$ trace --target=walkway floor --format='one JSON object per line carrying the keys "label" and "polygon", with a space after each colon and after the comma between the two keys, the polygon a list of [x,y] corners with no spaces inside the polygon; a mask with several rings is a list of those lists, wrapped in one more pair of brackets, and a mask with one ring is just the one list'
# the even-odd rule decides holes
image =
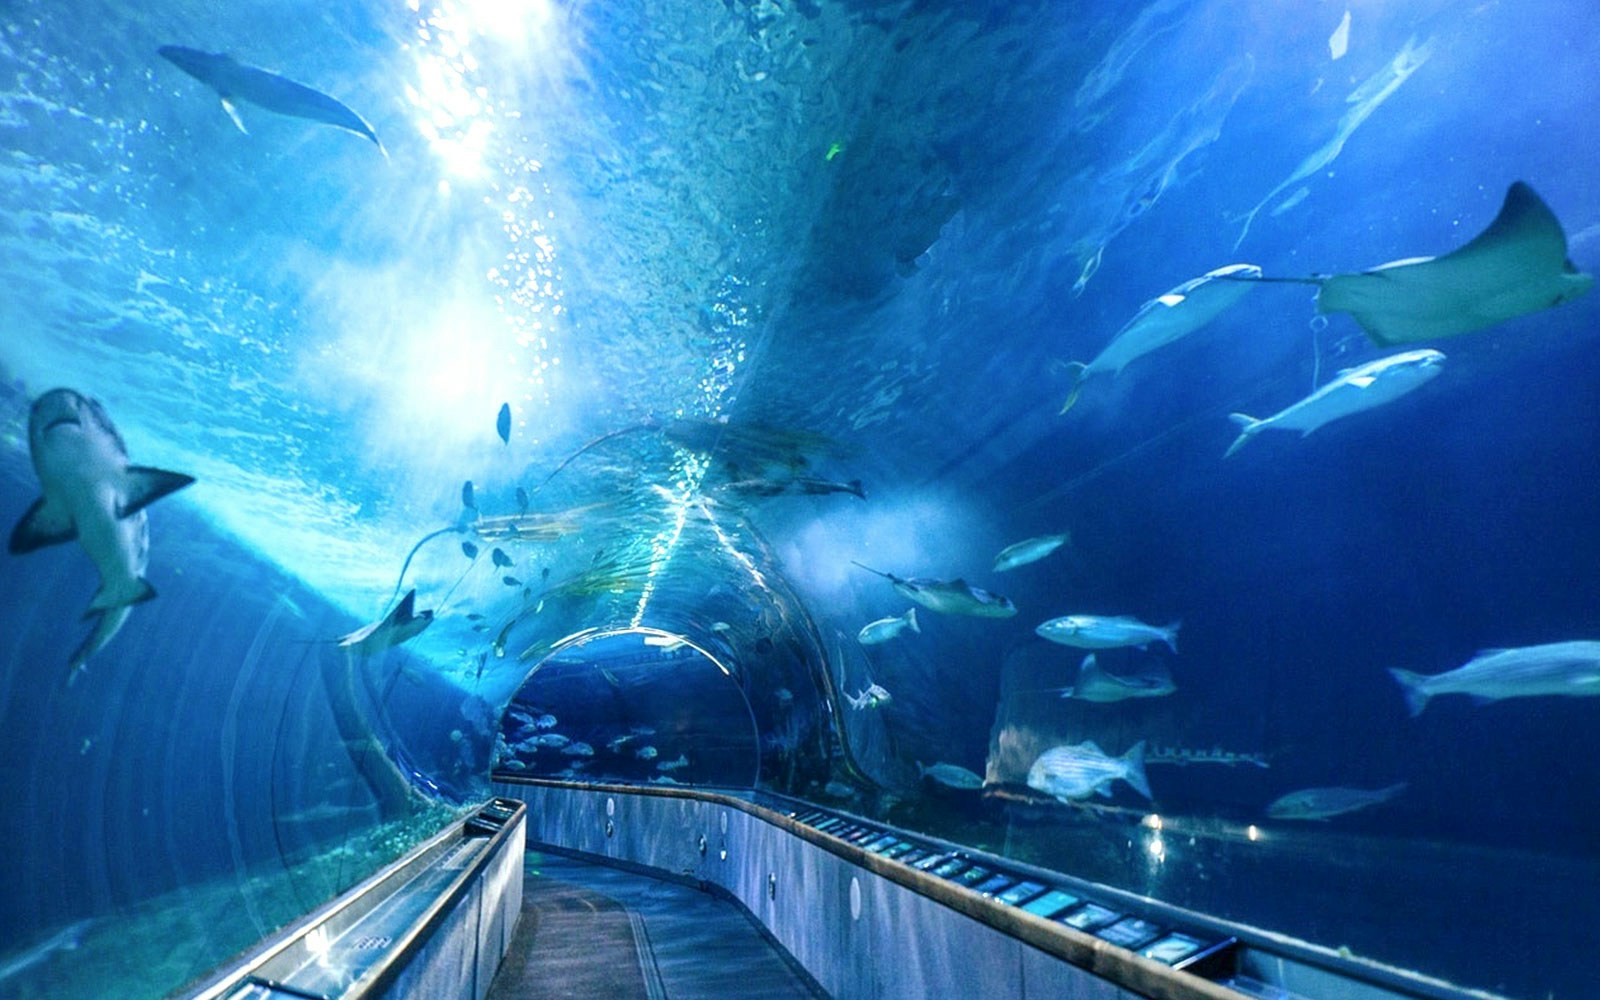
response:
{"label": "walkway floor", "polygon": [[523,911],[511,948],[488,994],[489,1000],[555,1000],[559,998],[606,998],[612,1000],[689,1000],[693,998],[772,998],[776,1000],[816,1000],[820,995],[738,905],[691,887],[597,864],[531,851],[526,854]]}

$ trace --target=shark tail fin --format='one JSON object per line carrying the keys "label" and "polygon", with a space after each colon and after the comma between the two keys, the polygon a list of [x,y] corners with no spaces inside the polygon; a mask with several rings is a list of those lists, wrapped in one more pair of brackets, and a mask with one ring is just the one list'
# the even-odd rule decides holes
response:
{"label": "shark tail fin", "polygon": [[867,499],[866,493],[863,485],[861,479],[854,479],[847,483],[848,492],[863,500]]}
{"label": "shark tail fin", "polygon": [[1080,362],[1070,362],[1066,367],[1072,379],[1072,383],[1068,390],[1068,394],[1057,415],[1065,414],[1075,403],[1081,391],[1082,386],[1087,377],[1088,366]]}
{"label": "shark tail fin", "polygon": [[922,634],[918,621],[915,607],[908,609],[906,616],[907,623],[914,633]]}
{"label": "shark tail fin", "polygon": [[1432,695],[1423,687],[1424,675],[1398,668],[1390,668],[1389,672],[1401,687],[1411,717],[1416,718],[1423,710]]}
{"label": "shark tail fin", "polygon": [[1137,791],[1147,799],[1153,798],[1147,779],[1144,762],[1145,741],[1141,740],[1135,743],[1122,757],[1125,767],[1125,780]]}
{"label": "shark tail fin", "polygon": [[1242,413],[1232,413],[1229,418],[1242,429],[1240,434],[1224,454],[1225,459],[1233,455],[1256,434],[1260,431],[1265,421],[1254,418]]}

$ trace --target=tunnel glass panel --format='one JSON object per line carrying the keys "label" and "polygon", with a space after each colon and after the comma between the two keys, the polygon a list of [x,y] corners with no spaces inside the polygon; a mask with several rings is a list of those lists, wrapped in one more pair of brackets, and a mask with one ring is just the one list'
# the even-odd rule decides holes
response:
{"label": "tunnel glass panel", "polygon": [[[513,772],[759,789],[1001,854],[1434,978],[1522,997],[1590,1000],[1600,884],[1600,670],[1600,432],[1600,182],[1589,142],[1600,106],[1600,3],[1565,1],[1263,4],[1244,0],[779,0],[86,2],[6,0],[0,23],[0,531],[0,844],[0,996],[160,997],[395,857]],[[632,638],[576,639],[624,632],[680,638],[712,659]],[[514,751],[546,732],[572,742]]]}

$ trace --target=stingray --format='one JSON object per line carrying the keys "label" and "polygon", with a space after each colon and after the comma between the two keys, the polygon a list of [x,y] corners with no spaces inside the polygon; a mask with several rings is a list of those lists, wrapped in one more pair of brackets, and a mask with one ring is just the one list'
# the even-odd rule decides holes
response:
{"label": "stingray", "polygon": [[1525,182],[1512,183],[1497,216],[1485,230],[1465,245],[1442,256],[1402,259],[1359,273],[1255,280],[1317,284],[1317,308],[1320,313],[1344,312],[1351,315],[1375,344],[1386,347],[1468,333],[1577,299],[1594,285],[1594,275],[1579,272],[1567,256],[1567,238],[1555,214]]}

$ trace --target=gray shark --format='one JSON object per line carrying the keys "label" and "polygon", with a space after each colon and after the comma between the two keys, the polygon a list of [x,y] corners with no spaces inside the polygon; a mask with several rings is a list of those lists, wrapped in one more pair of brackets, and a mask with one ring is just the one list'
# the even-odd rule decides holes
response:
{"label": "gray shark", "polygon": [[243,64],[223,53],[211,53],[176,45],[166,45],[158,49],[159,54],[185,72],[213,89],[220,96],[223,108],[241,132],[247,132],[234,104],[234,100],[242,100],[276,113],[333,125],[369,139],[388,156],[372,128],[354,111],[331,96],[271,72]]}
{"label": "gray shark", "polygon": [[69,659],[69,681],[84,667],[88,658],[108,644],[129,616],[131,606],[157,596],[143,575],[148,563],[149,537],[145,506],[194,482],[191,476],[129,464],[126,445],[100,402],[65,388],[47,391],[33,403],[29,417],[29,448],[43,494],[16,525],[9,539],[9,552],[21,555],[54,544],[78,540],[99,572],[101,584],[84,617],[97,619],[94,629]]}
{"label": "gray shark", "polygon": [[1017,614],[1017,607],[1008,598],[970,585],[960,578],[950,581],[928,578],[903,578],[854,562],[856,566],[887,579],[898,593],[907,599],[938,613],[993,618],[1007,618]]}
{"label": "gray shark", "polygon": [[433,623],[434,613],[431,609],[418,612],[414,608],[416,592],[412,589],[408,591],[398,604],[384,617],[338,639],[338,645],[366,655],[375,655],[388,648],[402,644],[417,636]]}

